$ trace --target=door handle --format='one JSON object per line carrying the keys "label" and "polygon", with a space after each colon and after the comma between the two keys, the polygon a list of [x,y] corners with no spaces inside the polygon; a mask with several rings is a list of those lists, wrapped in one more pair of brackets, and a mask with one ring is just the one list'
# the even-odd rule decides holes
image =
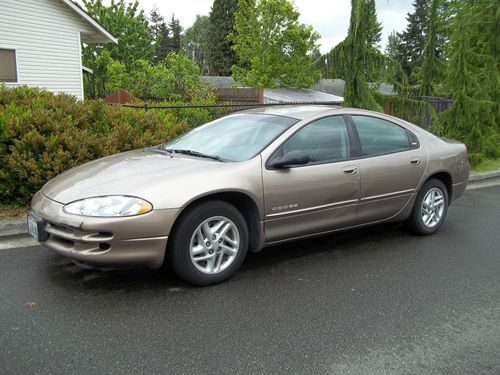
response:
{"label": "door handle", "polygon": [[414,159],[410,159],[410,163],[415,165],[419,165],[420,163],[420,158],[412,158]]}
{"label": "door handle", "polygon": [[357,173],[358,170],[356,166],[348,166],[343,169],[343,173],[346,174],[352,175]]}

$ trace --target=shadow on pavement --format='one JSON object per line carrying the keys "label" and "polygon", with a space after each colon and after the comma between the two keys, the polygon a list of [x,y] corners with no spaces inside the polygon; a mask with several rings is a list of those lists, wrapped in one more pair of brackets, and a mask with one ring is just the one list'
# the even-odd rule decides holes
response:
{"label": "shadow on pavement", "polygon": [[[366,228],[291,242],[266,248],[258,253],[249,253],[242,267],[235,276],[240,282],[243,274],[250,275],[258,271],[260,275],[285,262],[301,262],[306,257],[313,261],[323,262],[322,255],[327,254],[329,259],[333,259],[375,251],[375,244],[393,239],[404,242],[404,238],[414,236],[404,231],[400,224],[385,224]],[[75,291],[92,289],[93,290],[111,291],[124,290],[128,292],[143,292],[159,290],[167,290],[174,293],[186,289],[198,289],[178,279],[170,270],[147,270],[141,269],[133,270],[129,269],[121,270],[101,270],[85,269],[75,264],[70,260],[47,251],[44,255],[46,261],[42,264],[41,272],[45,273],[44,277],[55,286],[74,289]],[[250,278],[255,279],[255,275]]]}

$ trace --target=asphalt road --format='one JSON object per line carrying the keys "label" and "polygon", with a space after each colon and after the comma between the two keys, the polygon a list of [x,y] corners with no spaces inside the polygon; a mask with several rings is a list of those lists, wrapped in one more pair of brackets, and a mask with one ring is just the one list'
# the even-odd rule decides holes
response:
{"label": "asphalt road", "polygon": [[0,250],[0,374],[143,373],[193,374],[479,374],[500,374],[500,186],[469,191],[451,207],[446,222],[438,234],[428,237],[412,236],[397,225],[387,225],[270,248],[250,256],[238,274],[227,283],[207,288],[193,288],[169,275],[157,272],[99,272],[82,270],[40,247]]}

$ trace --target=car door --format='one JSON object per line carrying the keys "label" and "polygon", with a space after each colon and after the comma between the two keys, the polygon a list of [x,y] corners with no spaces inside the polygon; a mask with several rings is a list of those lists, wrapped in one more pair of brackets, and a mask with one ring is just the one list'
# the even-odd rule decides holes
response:
{"label": "car door", "polygon": [[[356,211],[360,184],[358,162],[352,152],[352,136],[342,115],[338,115],[317,119],[302,127],[287,139],[270,157],[267,162],[263,160],[263,176],[265,219],[265,230],[267,241],[272,242],[354,225],[356,221]],[[277,169],[268,167],[272,160],[294,151],[299,151],[307,154],[310,159],[306,164]]]}
{"label": "car door", "polygon": [[424,148],[420,145],[417,136],[409,130],[395,123],[376,117],[361,115],[353,115],[349,117],[353,122],[359,140],[360,154],[359,164],[361,180],[360,199],[358,210],[358,220],[360,224],[388,219],[401,211],[410,200],[423,176],[426,168],[428,158]]}

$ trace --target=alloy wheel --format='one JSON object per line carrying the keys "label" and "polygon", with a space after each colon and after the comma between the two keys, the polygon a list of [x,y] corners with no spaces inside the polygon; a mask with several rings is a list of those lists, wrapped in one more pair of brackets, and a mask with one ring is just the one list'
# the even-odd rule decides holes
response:
{"label": "alloy wheel", "polygon": [[426,228],[433,228],[440,223],[441,219],[442,219],[445,207],[445,198],[443,192],[438,188],[434,187],[428,191],[422,201],[421,208],[421,216],[422,222]]}
{"label": "alloy wheel", "polygon": [[190,258],[194,266],[201,272],[207,274],[216,274],[222,272],[232,264],[235,259],[240,247],[240,235],[237,227],[233,221],[223,216],[217,216],[206,219],[198,226],[191,237],[190,246]]}

